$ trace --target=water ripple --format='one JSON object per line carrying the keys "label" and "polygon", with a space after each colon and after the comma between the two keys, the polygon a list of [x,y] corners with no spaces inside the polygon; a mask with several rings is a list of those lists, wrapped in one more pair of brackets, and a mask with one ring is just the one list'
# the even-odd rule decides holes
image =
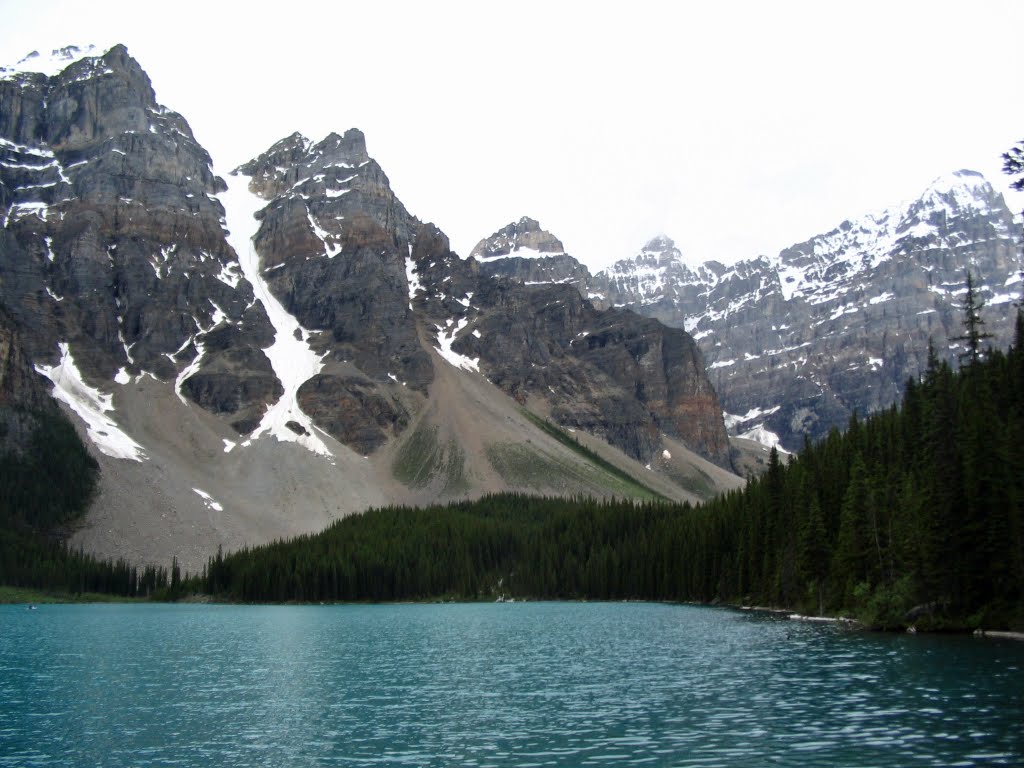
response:
{"label": "water ripple", "polygon": [[34,612],[0,606],[0,766],[521,766],[740,766],[783,765],[877,766],[1024,765],[1024,644],[962,637],[880,636],[724,610],[651,604],[542,604],[288,607],[198,606],[45,606]]}

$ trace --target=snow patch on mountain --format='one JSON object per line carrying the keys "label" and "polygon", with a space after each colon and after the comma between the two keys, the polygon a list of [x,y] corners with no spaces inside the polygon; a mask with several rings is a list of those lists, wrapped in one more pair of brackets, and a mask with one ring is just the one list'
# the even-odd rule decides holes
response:
{"label": "snow patch on mountain", "polygon": [[48,77],[54,77],[75,62],[87,57],[94,57],[102,55],[106,50],[90,44],[83,47],[72,45],[45,52],[33,51],[12,65],[0,67],[0,79],[9,79],[24,73],[40,73]]}
{"label": "snow patch on mountain", "polygon": [[834,300],[854,287],[858,279],[909,247],[910,241],[925,240],[933,242],[935,247],[954,249],[973,245],[946,234],[947,221],[965,215],[988,215],[991,211],[986,201],[996,193],[982,175],[972,171],[963,170],[937,177],[916,200],[849,220],[830,232],[784,251],[772,260],[778,274],[784,300],[789,301],[800,296],[813,305]]}
{"label": "snow patch on mountain", "polygon": [[452,346],[458,335],[468,324],[469,320],[464,317],[457,322],[452,318],[448,318],[446,327],[436,326],[438,331],[437,339],[439,346],[434,348],[445,360],[455,367],[470,371],[479,372],[479,358],[470,358],[452,350]]}
{"label": "snow patch on mountain", "polygon": [[723,411],[723,417],[727,430],[735,430],[739,425],[744,424],[759,418],[769,416],[779,411],[782,406],[775,406],[767,409],[763,409],[759,407],[752,408],[746,413],[742,415],[736,415]]}
{"label": "snow patch on mountain", "polygon": [[[239,173],[225,176],[229,189],[221,195],[228,225],[228,241],[238,256],[243,275],[252,284],[255,297],[261,301],[276,331],[274,344],[263,350],[270,360],[274,371],[284,388],[282,397],[267,409],[259,426],[242,445],[247,446],[264,434],[274,435],[279,441],[296,442],[316,454],[331,456],[331,452],[318,436],[318,430],[297,403],[297,393],[302,384],[321,371],[323,359],[311,349],[308,343],[310,335],[273,295],[260,272],[259,259],[253,243],[259,224],[256,215],[267,203],[248,189],[249,177]],[[304,428],[305,434],[298,434],[286,425],[293,421]]]}
{"label": "snow patch on mountain", "polygon": [[329,239],[334,240],[334,236],[320,226],[313,216],[307,204],[306,208],[307,214],[307,219],[312,229],[315,236],[320,240],[324,247],[325,255],[331,260],[340,253],[343,245],[339,242],[328,242]]}
{"label": "snow patch on mountain", "polygon": [[751,440],[761,444],[769,448],[775,448],[779,453],[788,454],[789,452],[784,449],[781,444],[779,435],[769,430],[762,424],[757,426],[739,435],[740,438]]}
{"label": "snow patch on mountain", "polygon": [[412,251],[412,246],[410,243],[409,248],[409,255],[405,259],[405,267],[408,287],[409,303],[409,308],[411,312],[413,308],[412,303],[417,293],[424,289],[418,274],[415,262],[411,257]]}
{"label": "snow patch on mountain", "polygon": [[203,499],[204,504],[208,509],[219,512],[223,512],[223,507],[220,503],[216,501],[212,495],[199,488],[193,488],[192,490]]}
{"label": "snow patch on mountain", "polygon": [[147,458],[141,446],[127,435],[108,414],[113,412],[112,395],[104,393],[86,384],[75,364],[68,343],[62,342],[58,345],[61,355],[60,362],[55,366],[36,365],[34,369],[54,383],[53,396],[68,405],[86,424],[88,436],[101,452],[110,457],[141,462]]}
{"label": "snow patch on mountain", "polygon": [[501,259],[515,258],[532,259],[539,259],[565,255],[564,251],[558,252],[546,252],[527,247],[517,246],[510,253],[489,255],[480,257],[480,261],[484,262],[495,261]]}

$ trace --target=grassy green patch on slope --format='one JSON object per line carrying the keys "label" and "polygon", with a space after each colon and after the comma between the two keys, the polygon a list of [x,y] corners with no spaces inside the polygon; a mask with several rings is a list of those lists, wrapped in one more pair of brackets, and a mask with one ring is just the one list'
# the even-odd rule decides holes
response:
{"label": "grassy green patch on slope", "polygon": [[634,498],[668,500],[663,495],[645,485],[631,475],[581,444],[560,427],[527,411],[523,410],[527,417],[540,429],[563,445],[571,450],[614,480],[610,485],[604,477],[602,484],[611,486],[613,490],[619,489],[624,495]]}
{"label": "grassy green patch on slope", "polygon": [[443,479],[443,491],[457,493],[467,490],[469,486],[465,474],[465,451],[452,439],[443,444],[438,440],[438,427],[421,421],[412,434],[400,448],[391,469],[395,478],[410,488],[425,488],[438,478]]}
{"label": "grassy green patch on slope", "polygon": [[428,486],[437,471],[439,463],[439,451],[437,437],[437,427],[429,425],[424,421],[420,421],[412,434],[401,446],[392,466],[392,471],[395,477],[404,484],[413,488],[420,488]]}

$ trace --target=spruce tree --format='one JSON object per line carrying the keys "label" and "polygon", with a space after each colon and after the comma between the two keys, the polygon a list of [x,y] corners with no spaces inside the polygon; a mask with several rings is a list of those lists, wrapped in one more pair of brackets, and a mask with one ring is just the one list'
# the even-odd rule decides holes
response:
{"label": "spruce tree", "polygon": [[965,335],[954,337],[953,341],[965,341],[967,349],[958,356],[962,364],[965,359],[971,366],[975,366],[981,358],[982,354],[981,344],[984,340],[993,338],[991,334],[983,331],[984,322],[981,318],[981,311],[985,304],[977,295],[972,274],[968,269],[966,275],[966,294],[961,308],[964,316],[962,323],[965,329]]}
{"label": "spruce tree", "polygon": [[799,534],[799,558],[801,571],[809,586],[816,593],[818,615],[824,614],[824,582],[827,576],[831,553],[824,522],[824,516],[816,493],[809,491],[810,499],[807,515],[803,522]]}

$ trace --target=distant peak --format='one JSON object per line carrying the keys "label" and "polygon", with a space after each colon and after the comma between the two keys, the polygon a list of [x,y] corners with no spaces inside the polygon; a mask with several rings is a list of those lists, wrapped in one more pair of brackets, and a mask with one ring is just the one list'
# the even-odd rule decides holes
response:
{"label": "distant peak", "polygon": [[990,186],[982,174],[973,170],[961,169],[938,177],[929,184],[926,192],[935,191],[943,192],[960,187],[976,188]]}
{"label": "distant peak", "polygon": [[982,174],[971,170],[960,170],[945,174],[933,180],[915,201],[906,206],[904,216],[909,215],[913,217],[919,216],[923,210],[942,208],[951,211],[974,209],[985,210],[1000,204],[1001,196],[997,194]]}
{"label": "distant peak", "polygon": [[564,246],[558,238],[542,229],[538,221],[527,216],[523,216],[517,221],[509,224],[477,243],[470,256],[482,260],[512,255],[521,250],[535,251],[542,254],[558,255],[565,252]]}
{"label": "distant peak", "polygon": [[364,162],[370,159],[367,150],[365,135],[360,129],[354,127],[347,130],[341,138],[339,145],[339,149],[343,152],[345,156],[358,163]]}
{"label": "distant peak", "polygon": [[662,253],[676,249],[676,245],[674,241],[664,233],[659,233],[645,244],[642,250],[646,252],[657,252]]}
{"label": "distant peak", "polygon": [[310,140],[301,133],[297,131],[286,137],[281,139],[275,143],[267,150],[267,154],[275,154],[284,151],[299,149],[304,152],[308,149],[311,143]]}

